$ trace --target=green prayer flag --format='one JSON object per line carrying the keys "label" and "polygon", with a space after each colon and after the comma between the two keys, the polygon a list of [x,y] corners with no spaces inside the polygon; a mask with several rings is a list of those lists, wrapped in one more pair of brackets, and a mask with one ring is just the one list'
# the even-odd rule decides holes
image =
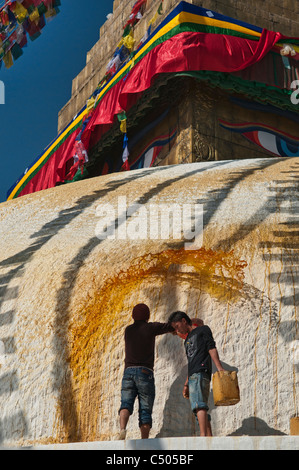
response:
{"label": "green prayer flag", "polygon": [[16,43],[12,46],[11,51],[12,55],[14,60],[16,60],[21,56],[23,55],[23,51],[19,44],[17,43]]}
{"label": "green prayer flag", "polygon": [[123,37],[125,37],[129,35],[131,30],[131,26],[129,25],[128,24],[124,30]]}
{"label": "green prayer flag", "polygon": [[47,12],[47,8],[44,3],[43,0],[37,7],[40,17],[41,16],[46,12]]}
{"label": "green prayer flag", "polygon": [[119,122],[121,122],[127,119],[126,114],[124,111],[122,112],[117,115]]}
{"label": "green prayer flag", "polygon": [[35,9],[35,7],[33,3],[31,6],[30,4],[27,8],[29,16]]}

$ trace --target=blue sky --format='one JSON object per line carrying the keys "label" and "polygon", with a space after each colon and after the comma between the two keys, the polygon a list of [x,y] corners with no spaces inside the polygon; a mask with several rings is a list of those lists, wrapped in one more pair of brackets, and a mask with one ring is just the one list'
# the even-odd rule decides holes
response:
{"label": "blue sky", "polygon": [[1,142],[0,147],[0,160],[1,164],[0,179],[0,202],[5,201],[7,191],[19,177],[30,163],[34,161],[57,135],[58,113],[70,98],[72,81],[84,67],[86,63],[86,55],[99,38],[99,29],[106,19],[107,14],[113,12],[113,0],[61,0],[60,13],[52,21],[47,23],[40,37],[34,41],[28,40],[28,47],[24,48],[24,53],[8,71],[3,64],[0,73],[0,80],[5,84],[5,104],[0,104]]}

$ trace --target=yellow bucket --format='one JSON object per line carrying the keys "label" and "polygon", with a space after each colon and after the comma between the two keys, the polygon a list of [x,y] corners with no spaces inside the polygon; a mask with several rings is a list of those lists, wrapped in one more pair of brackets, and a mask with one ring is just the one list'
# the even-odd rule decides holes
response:
{"label": "yellow bucket", "polygon": [[290,419],[290,435],[298,436],[299,434],[299,417],[294,417]]}
{"label": "yellow bucket", "polygon": [[214,402],[215,406],[228,406],[237,404],[240,400],[240,395],[238,383],[237,372],[235,371],[218,371],[212,376],[213,392]]}

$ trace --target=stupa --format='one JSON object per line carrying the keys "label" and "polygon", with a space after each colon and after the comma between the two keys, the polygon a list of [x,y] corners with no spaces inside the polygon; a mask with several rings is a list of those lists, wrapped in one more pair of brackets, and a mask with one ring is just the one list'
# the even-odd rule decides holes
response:
{"label": "stupa", "polygon": [[[150,306],[152,321],[165,321],[174,310],[184,310],[193,317],[200,317],[212,329],[223,365],[238,374],[241,401],[230,407],[214,406],[211,393],[210,412],[214,437],[265,436],[287,437],[290,433],[290,420],[298,415],[298,182],[298,113],[292,84],[298,72],[299,44],[287,31],[288,10],[281,13],[279,25],[270,22],[270,16],[260,15],[255,25],[256,10],[231,9],[233,2],[140,2],[138,21],[126,36],[123,29],[136,2],[115,0],[113,13],[101,30],[101,39],[89,53],[86,69],[74,80],[72,98],[59,115],[59,137],[9,190],[8,201],[0,205],[0,227],[3,250],[0,255],[0,341],[0,444],[11,446],[34,446],[115,440],[118,430],[118,414],[124,357],[123,329],[131,322],[132,307],[142,301]],[[199,428],[181,391],[187,374],[183,340],[170,334],[157,339],[155,372],[157,390],[151,439],[198,437]],[[135,41],[123,62],[104,67],[104,59],[116,58],[128,35]],[[139,438],[137,411],[130,422],[127,439]],[[76,161],[73,150],[80,141],[89,158]],[[118,99],[109,123],[104,116],[113,96]],[[189,208],[199,210],[200,229],[195,232],[196,212],[184,213]],[[232,60],[211,54],[224,47]],[[171,44],[173,57],[160,59]],[[278,1],[266,4],[278,13]],[[237,52],[242,44],[245,68]],[[150,70],[154,73],[147,87],[149,76],[143,75]],[[110,35],[106,53],[102,45]],[[119,39],[115,31],[123,25]],[[169,219],[161,209],[169,208]],[[179,231],[172,230],[180,219]],[[65,179],[71,170],[73,180]],[[153,237],[152,225],[158,227]]]}

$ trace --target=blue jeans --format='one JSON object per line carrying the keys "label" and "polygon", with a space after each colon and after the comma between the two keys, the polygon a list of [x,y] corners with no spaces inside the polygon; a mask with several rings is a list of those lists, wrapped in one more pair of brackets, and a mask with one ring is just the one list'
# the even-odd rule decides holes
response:
{"label": "blue jeans", "polygon": [[148,424],[152,427],[152,413],[155,396],[155,384],[153,371],[144,367],[128,367],[124,372],[121,389],[121,402],[120,411],[123,409],[127,409],[132,414],[136,397],[138,397],[139,405],[139,425]]}
{"label": "blue jeans", "polygon": [[191,408],[194,414],[200,409],[209,410],[208,403],[209,396],[210,390],[210,379],[207,373],[203,372],[199,372],[194,374],[189,377],[189,397]]}

